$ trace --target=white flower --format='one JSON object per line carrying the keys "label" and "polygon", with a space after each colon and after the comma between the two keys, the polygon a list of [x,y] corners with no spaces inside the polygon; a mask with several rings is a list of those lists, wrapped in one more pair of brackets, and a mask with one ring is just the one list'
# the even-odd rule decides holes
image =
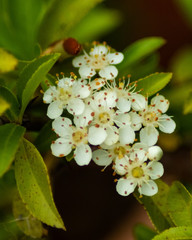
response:
{"label": "white flower", "polygon": [[147,101],[145,102],[145,106],[142,111],[139,112],[139,114],[142,119],[142,123],[144,127],[140,132],[140,141],[147,144],[149,146],[155,145],[158,139],[159,133],[156,129],[158,127],[162,132],[167,133],[172,133],[175,129],[176,125],[174,121],[168,115],[164,114],[168,109],[169,105],[169,101],[162,96],[163,95],[158,95],[151,99],[151,105],[147,106]]}
{"label": "white flower", "polygon": [[117,185],[116,184],[116,189],[119,194],[123,196],[127,196],[133,192],[135,192],[134,191],[137,185],[138,186],[138,190],[141,195],[151,196],[157,193],[158,189],[157,185],[156,184],[153,180],[160,178],[163,174],[164,172],[163,165],[159,162],[149,162],[148,164],[139,160],[135,160],[137,161],[127,161],[127,172],[128,172],[124,177],[119,179]]}
{"label": "white flower", "polygon": [[93,77],[98,71],[99,76],[100,76],[105,79],[109,79],[107,80],[113,79],[118,75],[118,71],[116,67],[112,65],[120,63],[123,59],[124,58],[123,54],[118,52],[112,53],[110,53],[110,49],[108,46],[104,45],[100,44],[102,45],[95,45],[93,49],[92,48],[89,54],[87,54],[84,50],[84,55],[79,56],[73,59],[72,63],[74,67],[79,67],[79,73],[82,78],[88,78]]}
{"label": "white flower", "polygon": [[[119,143],[117,143],[110,146],[105,144],[102,144],[101,147],[102,149],[95,150],[93,153],[93,160],[97,165],[106,167],[112,163],[113,161],[115,166],[116,163],[116,168],[114,167],[115,170],[117,170],[117,167],[118,164],[116,160],[117,158],[121,159],[121,163],[122,162],[125,155],[129,153],[130,147],[129,145],[123,145]],[[119,175],[119,172],[117,171],[115,172],[118,172]]]}
{"label": "white flower", "polygon": [[116,101],[115,102],[116,96],[115,98],[114,92],[108,91],[102,91],[95,95],[91,101],[90,99],[89,105],[93,110],[93,119],[91,123],[91,127],[89,128],[88,139],[89,143],[93,145],[99,145],[103,143],[110,145],[114,144],[119,140],[121,144],[129,144],[134,142],[135,138],[135,133],[131,125],[131,119],[128,113],[115,112],[114,108]]}
{"label": "white flower", "polygon": [[47,114],[49,118],[54,119],[60,116],[65,108],[69,111],[68,112],[74,115],[79,115],[83,113],[85,106],[83,99],[87,98],[90,94],[91,91],[90,86],[86,85],[85,84],[83,80],[75,80],[72,78],[64,78],[60,80],[59,79],[57,86],[58,87],[52,86],[44,93],[44,98],[43,96],[44,103],[50,104],[48,108]]}
{"label": "white flower", "polygon": [[87,143],[87,129],[85,128],[78,127],[72,126],[72,123],[70,119],[62,117],[57,117],[53,122],[52,124],[53,130],[61,137],[54,141],[51,145],[52,154],[58,157],[62,157],[67,155],[71,152],[74,147],[75,149],[74,154],[74,158],[78,165],[82,166],[83,165],[87,165],[91,161],[92,155],[92,151],[90,147]]}
{"label": "white flower", "polygon": [[116,102],[116,107],[122,112],[129,112],[131,109],[132,106],[133,110],[138,111],[143,110],[144,107],[143,102],[145,99],[146,98],[142,95],[136,92],[135,93],[136,85],[137,84],[130,84],[130,79],[127,80],[127,82],[123,79],[124,80],[119,80],[119,82],[117,85],[115,80],[109,84],[106,82],[108,88],[115,93],[117,97]]}

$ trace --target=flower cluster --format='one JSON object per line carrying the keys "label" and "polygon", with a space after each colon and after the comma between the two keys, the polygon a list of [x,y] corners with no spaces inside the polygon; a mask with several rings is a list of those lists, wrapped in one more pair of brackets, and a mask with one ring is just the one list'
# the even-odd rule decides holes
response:
{"label": "flower cluster", "polygon": [[172,118],[165,114],[169,106],[169,101],[161,95],[155,95],[148,104],[148,100],[136,90],[136,85],[129,82],[129,80],[123,79],[115,80],[118,74],[118,70],[114,65],[120,63],[123,59],[123,54],[118,52],[111,52],[110,48],[103,44],[95,44],[88,55],[85,51],[83,56],[74,57],[72,65],[79,68],[80,77],[78,78],[73,74],[69,77],[64,77],[58,79],[57,86],[50,86],[44,94],[43,99],[45,103],[49,104],[47,114],[49,118],[54,119],[52,125],[53,129],[59,137],[51,145],[51,149],[54,156],[61,157],[66,156],[72,152],[75,160],[79,166],[90,164],[91,158],[97,165],[105,167],[111,164],[113,169],[120,177],[116,186],[117,192],[121,195],[126,196],[133,192],[138,185],[139,194],[144,195],[151,196],[157,193],[158,189],[154,180],[159,178],[164,174],[163,166],[159,161],[163,154],[162,150],[159,146],[155,146],[158,140],[159,133],[158,129],[166,133],[172,133],[175,128],[175,123]]}

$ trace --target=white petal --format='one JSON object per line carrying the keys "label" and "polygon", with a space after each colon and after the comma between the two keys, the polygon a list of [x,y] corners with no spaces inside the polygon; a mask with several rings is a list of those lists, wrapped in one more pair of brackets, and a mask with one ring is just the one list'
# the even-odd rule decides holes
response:
{"label": "white petal", "polygon": [[175,130],[176,126],[175,122],[168,116],[165,114],[160,117],[158,122],[160,123],[159,128],[162,132],[166,133],[170,133],[169,134],[173,132]]}
{"label": "white petal", "polygon": [[63,117],[59,117],[57,118],[53,121],[52,126],[53,129],[56,133],[57,134],[62,137],[67,137],[65,136],[70,135],[72,134],[72,130],[71,127],[72,123],[70,119]]}
{"label": "white petal", "polygon": [[164,171],[163,165],[159,162],[151,162],[151,164],[150,162],[148,166],[149,174],[150,178],[154,180],[159,178],[163,175]]}
{"label": "white petal", "polygon": [[116,143],[119,139],[119,130],[114,126],[110,126],[112,127],[108,127],[106,128],[107,136],[104,142],[104,144],[108,145],[112,145]]}
{"label": "white petal", "polygon": [[133,192],[134,192],[136,185],[132,180],[133,179],[126,179],[120,178],[122,179],[119,179],[118,183],[117,181],[116,189],[119,194],[123,196],[127,196]]}
{"label": "white petal", "polygon": [[120,143],[123,144],[129,144],[134,142],[135,138],[135,133],[133,129],[129,126],[128,125],[119,129],[119,133]]}
{"label": "white petal", "polygon": [[140,111],[146,108],[147,102],[144,96],[140,94],[134,94],[132,100],[132,108],[136,111]]}
{"label": "white petal", "polygon": [[68,140],[67,140],[63,138],[58,138],[56,141],[51,144],[51,148],[52,152],[53,155],[58,157],[62,157],[67,155],[71,152],[72,148],[72,144],[69,144]]}
{"label": "white petal", "polygon": [[76,126],[79,127],[85,127],[89,125],[93,119],[94,112],[93,111],[91,108],[85,105],[85,108],[82,114],[77,116],[74,116],[74,120],[73,120]]}
{"label": "white petal", "polygon": [[148,144],[146,145],[151,146],[157,143],[158,139],[159,133],[154,126],[148,126],[144,127],[142,130],[141,128],[140,135],[140,141],[143,143]]}
{"label": "white petal", "polygon": [[91,50],[89,54],[92,56],[94,55],[98,55],[107,54],[108,50],[109,49],[105,46],[103,45],[100,45],[96,46]]}
{"label": "white petal", "polygon": [[165,96],[159,95],[154,97],[153,97],[151,101],[151,105],[153,106],[154,104],[154,108],[158,109],[159,110],[163,113],[164,113],[168,110],[169,106],[169,102],[168,100],[163,97]]}
{"label": "white petal", "polygon": [[148,196],[152,196],[156,194],[158,192],[158,188],[156,183],[154,181],[150,180],[146,183],[143,183],[141,187],[141,188],[138,189],[141,195],[142,194]]}
{"label": "white petal", "polygon": [[148,158],[151,160],[158,161],[162,158],[163,154],[163,153],[162,149],[158,146],[151,146],[153,147],[149,147],[148,152]]}
{"label": "white petal", "polygon": [[138,161],[140,163],[142,163],[147,160],[147,153],[144,149],[140,150],[141,149],[135,149],[130,155],[130,159],[135,162]]}
{"label": "white petal", "polygon": [[50,88],[45,91],[43,98],[44,103],[47,103],[48,104],[52,102],[53,100],[53,98],[57,91],[55,86],[51,86]]}
{"label": "white petal", "polygon": [[117,104],[116,104],[118,109],[122,112],[129,112],[131,108],[131,101],[125,98],[121,97],[119,98],[118,99]]}
{"label": "white petal", "polygon": [[90,163],[92,156],[92,151],[90,147],[86,144],[82,144],[78,146],[77,147],[74,152],[74,158],[77,164],[81,166],[86,165],[88,165]]}
{"label": "white petal", "polygon": [[107,58],[111,65],[112,64],[118,64],[123,61],[124,57],[124,55],[122,53],[118,52],[114,53],[111,53],[107,54]]}
{"label": "white petal", "polygon": [[82,66],[81,68],[80,66],[79,73],[82,78],[88,78],[92,77],[96,74],[95,70],[91,67],[87,66]]}
{"label": "white petal", "polygon": [[117,126],[119,127],[123,127],[127,125],[131,125],[130,117],[128,113],[119,113],[117,112],[118,115],[115,116],[114,120]]}
{"label": "white petal", "polygon": [[118,156],[115,160],[114,169],[117,174],[121,175],[125,175],[128,171],[128,158],[126,158],[126,156],[122,158],[118,158]]}
{"label": "white petal", "polygon": [[116,67],[114,66],[108,66],[104,68],[99,71],[99,75],[103,78],[107,79],[108,80],[114,79],[118,74],[118,71]]}
{"label": "white petal", "polygon": [[93,126],[89,128],[88,139],[89,143],[93,145],[98,145],[102,144],[105,140],[107,136],[107,135],[106,131],[102,128],[97,128],[94,126]]}
{"label": "white petal", "polygon": [[111,164],[113,159],[113,157],[106,151],[102,149],[99,149],[93,152],[93,160],[97,165],[102,166],[107,166]]}
{"label": "white petal", "polygon": [[94,100],[90,103],[94,103],[92,105],[94,109],[94,106],[98,106],[100,105],[104,106],[108,108],[114,108],[116,106],[116,102],[117,96],[115,91],[107,90],[103,90],[105,91],[101,91],[94,94]]}
{"label": "white petal", "polygon": [[50,119],[54,119],[60,116],[61,116],[61,115],[63,111],[63,106],[60,101],[55,101],[53,102],[48,106],[47,115]]}
{"label": "white petal", "polygon": [[143,150],[147,152],[148,150],[148,146],[144,143],[138,142],[134,144],[132,148],[135,150]]}
{"label": "white petal", "polygon": [[73,93],[76,97],[84,99],[85,98],[87,98],[90,94],[90,90],[91,90],[89,86],[87,85],[82,84],[78,82],[77,84],[77,82],[73,85],[72,90]]}
{"label": "white petal", "polygon": [[142,124],[140,123],[142,123],[142,119],[140,115],[135,112],[129,112],[129,114],[131,118],[131,122],[132,124],[131,125],[135,132],[136,131],[137,131],[141,128]]}
{"label": "white petal", "polygon": [[75,67],[80,67],[87,64],[86,63],[85,55],[80,55],[82,56],[75,57],[72,61],[72,65]]}
{"label": "white petal", "polygon": [[73,99],[71,99],[69,100],[67,108],[68,112],[74,115],[78,115],[82,114],[85,108],[85,104],[84,103],[81,99],[75,98]]}

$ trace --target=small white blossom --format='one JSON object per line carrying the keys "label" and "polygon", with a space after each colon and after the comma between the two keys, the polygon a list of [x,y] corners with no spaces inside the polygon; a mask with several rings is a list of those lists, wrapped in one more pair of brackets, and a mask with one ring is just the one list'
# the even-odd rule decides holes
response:
{"label": "small white blossom", "polygon": [[44,103],[50,104],[48,107],[47,114],[49,118],[54,119],[60,116],[65,108],[69,111],[68,112],[74,115],[78,115],[82,114],[85,108],[85,103],[84,105],[83,99],[87,98],[90,94],[91,91],[90,86],[86,85],[85,84],[83,80],[76,80],[72,78],[63,78],[58,81],[57,87],[53,86],[52,86],[45,92],[43,97]]}
{"label": "small white blossom", "polygon": [[145,105],[143,105],[144,96],[136,92],[135,93],[136,85],[137,84],[130,84],[130,79],[127,80],[127,83],[124,78],[123,80],[119,80],[119,82],[117,85],[115,80],[109,84],[107,84],[107,87],[112,90],[111,91],[115,92],[116,96],[117,96],[116,103],[116,107],[122,112],[128,112],[131,110],[131,106],[135,111],[139,111],[143,109]]}
{"label": "small white blossom", "polygon": [[51,144],[51,146],[52,154],[58,157],[62,157],[67,155],[71,152],[74,147],[75,149],[74,154],[74,158],[78,165],[82,166],[83,165],[87,165],[91,161],[92,155],[92,151],[90,147],[87,143],[88,143],[87,138],[87,129],[73,126],[71,120],[67,118],[66,118],[59,117],[54,120],[52,125],[53,129],[60,137],[55,141]]}
{"label": "small white blossom", "polygon": [[157,185],[156,184],[153,180],[160,178],[163,174],[164,172],[163,165],[159,162],[153,161],[148,163],[148,165],[145,161],[144,163],[142,158],[140,159],[137,155],[138,160],[131,161],[127,156],[127,165],[126,163],[127,174],[123,177],[119,179],[117,185],[116,184],[116,189],[119,194],[123,196],[127,196],[133,192],[135,192],[134,191],[137,185],[138,186],[138,190],[141,195],[151,196],[157,193],[158,189]]}
{"label": "small white blossom", "polygon": [[119,63],[122,62],[123,58],[124,58],[123,54],[119,52],[111,53],[110,51],[110,47],[101,44],[99,45],[94,45],[94,48],[92,48],[88,55],[84,50],[84,55],[79,56],[73,59],[72,63],[74,67],[79,67],[79,73],[82,78],[89,78],[93,77],[98,71],[99,76],[103,78],[108,80],[113,79],[118,75],[118,71],[116,67],[112,65],[114,65]]}
{"label": "small white blossom", "polygon": [[168,109],[169,105],[169,101],[162,96],[163,95],[158,95],[151,99],[151,105],[148,106],[146,99],[145,102],[145,106],[142,111],[139,112],[139,114],[142,119],[142,123],[144,127],[140,132],[140,141],[147,144],[149,146],[155,145],[158,139],[159,133],[156,129],[158,127],[162,132],[167,133],[172,133],[175,129],[176,125],[174,121],[168,115],[164,114]]}

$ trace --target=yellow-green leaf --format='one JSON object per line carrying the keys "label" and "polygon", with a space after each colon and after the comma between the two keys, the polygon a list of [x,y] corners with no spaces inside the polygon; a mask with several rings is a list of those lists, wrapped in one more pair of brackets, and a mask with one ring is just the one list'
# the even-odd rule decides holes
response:
{"label": "yellow-green leaf", "polygon": [[192,113],[192,91],[191,91],[188,96],[186,100],[185,100],[183,113],[186,114]]}
{"label": "yellow-green leaf", "polygon": [[15,69],[18,63],[18,60],[12,55],[6,51],[4,49],[0,48],[0,73],[6,73],[11,71]]}
{"label": "yellow-green leaf", "polygon": [[163,38],[159,37],[148,37],[139,40],[135,42],[129,46],[123,51],[124,55],[124,60],[117,66],[120,72],[125,70],[132,65],[133,65],[144,59],[144,58],[148,56],[159,48],[165,44],[165,40]]}
{"label": "yellow-green leaf", "polygon": [[14,160],[15,154],[19,146],[20,140],[23,136],[25,132],[25,128],[20,126],[13,123],[9,123],[11,124],[7,124],[0,126],[0,177],[8,170],[13,160]]}
{"label": "yellow-green leaf", "polygon": [[192,227],[175,227],[171,228],[154,237],[152,240],[185,240],[183,239],[187,240],[191,240],[192,238]]}
{"label": "yellow-green leaf", "polygon": [[66,38],[64,37],[69,36],[68,33],[91,9],[99,3],[103,1],[101,0],[72,0],[74,1],[68,0],[63,1],[59,0],[54,0],[52,5],[47,13],[41,26],[40,37],[40,42],[43,47],[47,47],[49,44],[59,39]]}
{"label": "yellow-green leaf", "polygon": [[6,110],[10,108],[10,104],[5,100],[0,97],[0,116],[3,115],[3,114]]}
{"label": "yellow-green leaf", "polygon": [[63,222],[57,210],[54,202],[50,185],[50,182],[46,166],[40,154],[33,144],[25,139],[23,139],[16,155],[15,166],[15,170],[16,180],[19,192],[21,197],[27,208],[31,213],[35,217],[44,223],[51,226],[59,228],[65,229]]}
{"label": "yellow-green leaf", "polygon": [[170,216],[176,226],[191,226],[192,224],[192,214],[191,210],[192,202],[192,197],[191,195],[183,185],[179,182],[174,182],[172,186],[170,188],[170,192],[169,190],[167,202],[168,210]]}
{"label": "yellow-green leaf", "polygon": [[21,230],[23,232],[27,235],[32,237],[33,238],[41,238],[41,237],[43,234],[43,227],[41,222],[32,216],[26,208],[18,193],[19,192],[16,192],[14,197],[13,204],[13,214],[16,220],[17,219],[19,220],[16,222],[18,226]]}
{"label": "yellow-green leaf", "polygon": [[1,105],[0,103],[0,107],[4,108],[6,117],[11,121],[16,121],[18,118],[19,113],[20,109],[20,106],[16,97],[11,91],[11,90],[5,87],[1,86],[0,87],[0,100],[5,102],[4,105]]}
{"label": "yellow-green leaf", "polygon": [[37,59],[35,59],[26,66],[21,73],[19,80],[18,87],[18,97],[21,103],[21,107],[20,118],[22,117],[25,110],[35,91],[39,85],[44,79],[46,75],[57,60],[59,58],[60,54],[55,54],[47,55]]}
{"label": "yellow-green leaf", "polygon": [[172,226],[173,226],[173,224],[168,214],[167,203],[167,195],[169,191],[169,187],[167,184],[160,180],[157,180],[156,182],[158,186],[158,193],[151,197],[148,197],[144,196],[141,198],[139,198],[139,193],[136,192],[135,195],[138,201],[142,204],[143,204],[151,220],[158,232],[160,232]]}
{"label": "yellow-green leaf", "polygon": [[155,73],[143,78],[136,81],[137,83],[137,90],[142,90],[141,93],[142,94],[149,97],[150,96],[158,92],[162,89],[168,84],[172,77],[172,73]]}

